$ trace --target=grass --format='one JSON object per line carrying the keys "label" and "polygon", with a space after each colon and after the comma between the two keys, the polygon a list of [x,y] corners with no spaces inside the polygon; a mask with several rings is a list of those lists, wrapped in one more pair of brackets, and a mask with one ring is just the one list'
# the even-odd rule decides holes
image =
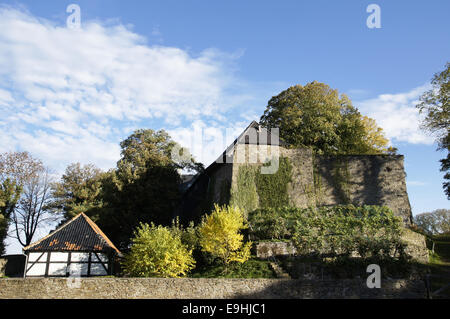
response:
{"label": "grass", "polygon": [[[431,250],[432,246],[432,242],[434,241],[434,252],[430,252],[430,258],[429,269],[431,285],[431,290],[434,292],[450,283],[450,235],[438,235],[432,237],[427,240],[427,245]],[[434,298],[450,298],[450,286],[437,296],[431,296]]]}
{"label": "grass", "polygon": [[223,264],[217,262],[212,264],[199,267],[193,270],[189,277],[196,278],[276,278],[275,274],[269,265],[269,261],[260,260],[253,258],[241,264],[239,263],[230,264],[227,269]]}

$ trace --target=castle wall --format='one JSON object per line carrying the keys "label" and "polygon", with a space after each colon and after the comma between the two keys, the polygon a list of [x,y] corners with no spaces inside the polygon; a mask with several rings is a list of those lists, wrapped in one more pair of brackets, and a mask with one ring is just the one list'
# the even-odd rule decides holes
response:
{"label": "castle wall", "polygon": [[404,224],[410,224],[412,216],[405,181],[406,176],[403,164],[403,155],[365,155],[353,156],[349,155],[333,156],[315,156],[310,149],[289,149],[279,146],[265,146],[262,153],[259,145],[236,145],[235,154],[233,162],[231,188],[236,187],[240,168],[249,165],[257,166],[260,173],[262,163],[273,155],[279,154],[280,157],[287,157],[292,167],[292,179],[288,186],[289,201],[290,205],[302,208],[313,206],[326,206],[343,204],[388,206],[396,215],[402,217]]}
{"label": "castle wall", "polygon": [[405,224],[409,224],[412,218],[411,209],[406,187],[405,174],[403,163],[403,156],[399,155],[370,155],[366,156],[336,156],[332,157],[322,156],[316,156],[314,159],[317,201],[318,206],[342,204],[350,203],[357,206],[366,205],[375,205],[386,206],[392,209],[396,215],[402,217]]}

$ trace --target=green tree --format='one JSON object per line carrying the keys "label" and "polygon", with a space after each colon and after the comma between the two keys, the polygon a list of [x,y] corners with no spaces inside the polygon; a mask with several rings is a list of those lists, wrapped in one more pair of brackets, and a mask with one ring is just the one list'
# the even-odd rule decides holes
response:
{"label": "green tree", "polygon": [[220,207],[216,204],[214,211],[210,214],[205,216],[201,224],[198,229],[199,241],[201,247],[203,251],[209,253],[223,261],[226,266],[231,262],[237,262],[242,263],[248,260],[250,256],[251,241],[244,244],[242,230],[247,228],[244,215],[240,208],[227,206]]}
{"label": "green tree", "polygon": [[124,270],[126,274],[137,277],[178,277],[185,276],[195,265],[195,261],[192,256],[192,250],[189,250],[187,246],[183,244],[179,233],[172,231],[167,227],[158,226],[145,224],[141,224],[137,229],[133,238],[130,252],[127,254],[123,263]]}
{"label": "green tree", "polygon": [[101,170],[92,164],[82,166],[80,163],[73,163],[67,167],[59,182],[52,184],[53,197],[52,202],[49,206],[56,211],[62,211],[64,216],[64,220],[68,220],[82,212],[85,213],[96,222],[99,220],[100,209],[102,205],[100,196],[101,191],[103,174]]}
{"label": "green tree", "polygon": [[388,147],[388,141],[384,136],[382,129],[377,127],[374,120],[363,117],[353,105],[347,95],[339,95],[338,91],[331,89],[328,85],[314,81],[304,86],[298,85],[291,87],[269,100],[268,105],[260,121],[261,125],[268,127],[278,127],[280,131],[280,138],[288,144],[294,147],[310,147],[319,154],[369,154],[392,153],[396,150]]}
{"label": "green tree", "polygon": [[8,228],[10,220],[10,217],[13,212],[20,197],[21,192],[21,188],[14,182],[9,179],[7,179],[0,183],[0,255],[5,254],[5,248],[4,241],[7,235]]}
{"label": "green tree", "polygon": [[117,164],[117,168],[103,175],[102,180],[101,200],[103,205],[98,222],[99,226],[120,246],[127,247],[134,230],[141,222],[169,226],[181,195],[179,186],[181,181],[179,171],[183,170],[202,170],[201,164],[196,163],[186,149],[181,148],[165,131],[155,131],[148,129],[146,130],[137,130],[120,144],[122,149],[121,158]]}
{"label": "green tree", "polygon": [[414,221],[416,225],[430,235],[435,235],[450,232],[450,210],[446,209],[437,209],[432,212],[428,212],[419,214],[414,217]]}
{"label": "green tree", "polygon": [[447,150],[447,157],[441,160],[441,171],[445,172],[443,185],[444,191],[449,200],[450,198],[450,102],[450,62],[447,62],[445,69],[441,72],[435,74],[431,82],[433,88],[421,95],[420,102],[417,106],[420,112],[425,114],[425,118],[422,125],[422,128],[436,135],[438,144],[438,150]]}

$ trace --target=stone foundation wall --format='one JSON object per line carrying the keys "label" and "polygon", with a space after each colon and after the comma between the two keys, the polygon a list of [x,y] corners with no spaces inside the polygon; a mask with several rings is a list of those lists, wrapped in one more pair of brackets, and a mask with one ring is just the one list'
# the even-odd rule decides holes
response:
{"label": "stone foundation wall", "polygon": [[[426,244],[425,236],[405,228],[402,234],[402,240],[407,244],[405,252],[414,260],[423,263],[428,263],[429,259],[429,253]],[[284,256],[295,255],[296,251],[295,247],[289,242],[258,242],[255,246],[255,252],[257,257],[262,259],[266,259],[271,257]]]}
{"label": "stone foundation wall", "polygon": [[0,299],[109,299],[229,299],[238,298],[249,299],[260,298],[264,299],[329,298],[425,298],[425,285],[423,281],[417,280],[382,280],[380,289],[367,289],[366,279],[328,280],[256,279],[196,279],[188,278],[174,279],[152,278],[94,278],[72,279],[46,278],[28,278],[26,279],[0,279]]}

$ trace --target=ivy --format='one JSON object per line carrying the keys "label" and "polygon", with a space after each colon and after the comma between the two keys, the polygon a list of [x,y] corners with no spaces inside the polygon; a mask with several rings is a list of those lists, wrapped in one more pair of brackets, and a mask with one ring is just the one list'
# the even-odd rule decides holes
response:
{"label": "ivy", "polygon": [[[269,207],[276,208],[289,205],[288,185],[291,181],[292,177],[292,167],[287,157],[279,157],[279,167],[276,173],[272,174],[262,174],[258,171],[256,175],[256,183],[259,200],[259,207],[265,208]],[[268,166],[272,164],[270,162],[263,165]]]}
{"label": "ivy", "polygon": [[[279,157],[279,166],[277,172],[273,174],[261,174],[261,167],[254,165],[243,165],[239,167],[236,182],[231,191],[230,205],[239,207],[247,213],[252,211],[259,207],[282,207],[289,204],[288,186],[291,181],[292,171],[292,167],[287,157]],[[270,162],[263,165],[270,166]]]}
{"label": "ivy", "polygon": [[252,211],[258,207],[258,196],[255,181],[255,176],[257,167],[248,165],[243,165],[239,167],[236,182],[231,191],[230,205],[240,207],[244,212],[247,215],[248,212]]}

